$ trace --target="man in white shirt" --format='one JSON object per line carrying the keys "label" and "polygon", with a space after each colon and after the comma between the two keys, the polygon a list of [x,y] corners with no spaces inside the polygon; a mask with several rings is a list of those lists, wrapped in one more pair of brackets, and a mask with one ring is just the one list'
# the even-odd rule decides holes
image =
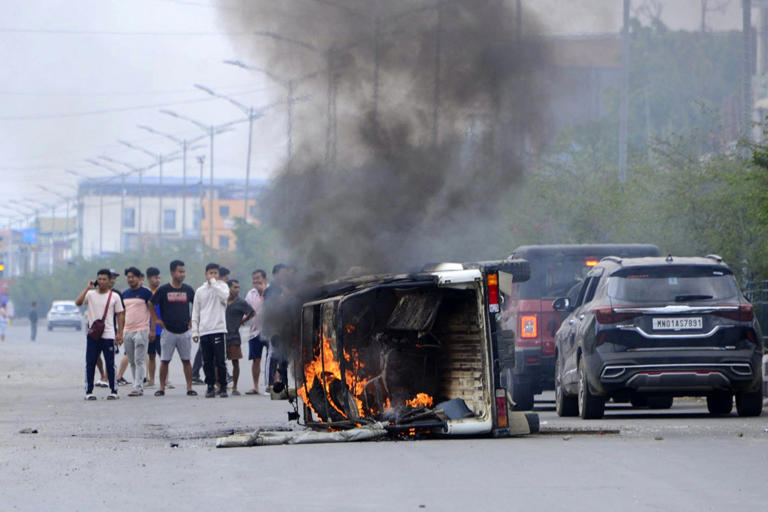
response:
{"label": "man in white shirt", "polygon": [[214,387],[217,377],[219,382],[219,397],[227,397],[227,375],[225,363],[226,351],[225,347],[226,325],[226,307],[229,294],[229,286],[224,282],[219,280],[219,265],[215,263],[209,263],[206,267],[206,282],[196,290],[192,309],[191,332],[193,341],[201,344],[205,382],[207,386],[206,399],[216,396]]}
{"label": "man in white shirt", "polygon": [[268,286],[267,281],[267,274],[263,269],[257,269],[252,274],[252,283],[253,287],[247,294],[245,299],[255,313],[249,327],[249,358],[252,362],[252,368],[253,388],[245,393],[247,394],[254,395],[259,393],[259,382],[262,355],[264,350],[267,346],[267,342],[261,339],[261,333],[263,322],[263,313],[264,293]]}
{"label": "man in white shirt", "polygon": [[111,394],[106,398],[113,400],[118,398],[115,376],[115,365],[114,361],[115,347],[122,344],[124,321],[124,310],[122,302],[118,294],[112,291],[110,281],[110,269],[102,269],[97,272],[97,281],[90,281],[74,302],[79,306],[87,304],[86,316],[88,321],[89,331],[95,320],[104,320],[104,329],[99,339],[94,339],[87,335],[86,361],[86,400],[97,400],[93,394],[95,365],[99,355],[103,353]]}

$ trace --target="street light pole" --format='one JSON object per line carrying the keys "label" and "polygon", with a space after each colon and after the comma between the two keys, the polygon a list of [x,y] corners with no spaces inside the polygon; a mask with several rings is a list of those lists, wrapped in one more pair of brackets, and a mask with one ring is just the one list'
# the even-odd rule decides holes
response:
{"label": "street light pole", "polygon": [[120,207],[119,226],[120,234],[120,238],[118,246],[121,254],[124,252],[124,219],[123,219],[125,207],[124,208],[125,196],[125,175],[126,173],[118,171],[96,160],[90,159],[86,159],[87,162],[105,169],[120,176],[121,180]]}
{"label": "street light pole", "polygon": [[209,151],[210,155],[210,198],[209,202],[210,206],[210,223],[209,244],[213,248],[213,199],[214,175],[214,136],[219,133],[226,131],[232,126],[241,122],[250,120],[244,119],[232,121],[221,125],[207,125],[199,121],[163,108],[160,112],[173,117],[187,121],[195,125],[208,135],[210,147]]}
{"label": "street light pole", "polygon": [[186,228],[187,224],[186,219],[186,201],[188,193],[187,188],[187,150],[192,149],[190,145],[206,137],[205,135],[191,139],[181,139],[171,134],[160,131],[146,125],[138,125],[139,128],[154,134],[162,136],[180,145],[182,153],[182,180],[183,184],[182,207],[181,237],[184,238],[186,234]]}
{"label": "street light pole", "polygon": [[[248,219],[248,200],[250,181],[252,147],[253,129],[253,124],[255,120],[262,116],[264,111],[268,108],[277,104],[276,103],[263,107],[258,111],[252,107],[247,106],[239,102],[228,96],[216,92],[209,88],[195,83],[195,87],[215,97],[226,100],[246,114],[248,121],[248,138],[246,162],[246,175],[244,195],[244,209],[243,218],[247,223]],[[289,140],[289,156],[290,154],[290,138]]]}
{"label": "street light pole", "polygon": [[[202,223],[204,207],[203,204],[204,198],[203,189],[204,169],[205,155],[199,155],[197,158],[199,165],[200,170],[199,191],[199,210],[198,219],[199,223],[198,228],[201,244],[201,256],[203,255],[204,247],[204,235],[202,231]],[[210,217],[210,211],[209,214]]]}

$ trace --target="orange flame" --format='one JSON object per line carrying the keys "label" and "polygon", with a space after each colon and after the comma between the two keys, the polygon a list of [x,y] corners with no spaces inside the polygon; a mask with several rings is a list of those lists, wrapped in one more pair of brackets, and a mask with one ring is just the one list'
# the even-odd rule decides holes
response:
{"label": "orange flame", "polygon": [[[309,400],[307,389],[312,387],[316,377],[322,385],[326,397],[330,397],[330,384],[335,379],[342,380],[340,363],[336,359],[332,347],[334,340],[320,333],[320,346],[315,349],[315,357],[304,366],[305,386],[300,387],[298,394],[307,405],[319,416]],[[346,362],[345,383],[355,399],[359,415],[365,417],[365,406],[360,398],[364,393],[367,379],[361,377],[359,370],[364,367],[353,349],[354,358],[344,349],[343,356]],[[332,407],[344,417],[348,419],[348,414],[335,405],[332,400],[328,400]]]}
{"label": "orange flame", "polygon": [[406,405],[414,408],[423,407],[431,408],[434,403],[434,398],[426,393],[418,393],[413,399],[404,401]]}

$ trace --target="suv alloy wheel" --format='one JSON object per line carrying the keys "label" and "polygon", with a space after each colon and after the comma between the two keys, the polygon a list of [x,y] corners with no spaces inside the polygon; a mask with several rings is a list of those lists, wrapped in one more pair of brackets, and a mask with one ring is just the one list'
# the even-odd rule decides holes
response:
{"label": "suv alloy wheel", "polygon": [[582,357],[579,362],[578,371],[579,382],[578,393],[578,402],[579,416],[584,419],[599,419],[603,417],[604,413],[605,402],[603,398],[593,395],[589,389],[586,373],[586,363]]}

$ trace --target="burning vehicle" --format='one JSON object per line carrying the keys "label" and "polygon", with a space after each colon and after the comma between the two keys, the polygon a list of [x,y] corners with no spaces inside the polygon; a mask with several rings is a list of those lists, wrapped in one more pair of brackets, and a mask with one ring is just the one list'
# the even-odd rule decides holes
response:
{"label": "burning vehicle", "polygon": [[320,295],[302,305],[298,357],[295,366],[297,392],[303,404],[304,423],[313,428],[338,430],[378,423],[391,435],[482,435],[505,436],[538,431],[538,416],[533,413],[511,413],[511,396],[500,384],[499,369],[514,363],[514,333],[500,330],[500,314],[504,287],[529,278],[529,266],[526,260],[501,260],[475,263],[444,263],[428,266],[415,273],[395,275],[377,275],[348,278],[325,285]]}

